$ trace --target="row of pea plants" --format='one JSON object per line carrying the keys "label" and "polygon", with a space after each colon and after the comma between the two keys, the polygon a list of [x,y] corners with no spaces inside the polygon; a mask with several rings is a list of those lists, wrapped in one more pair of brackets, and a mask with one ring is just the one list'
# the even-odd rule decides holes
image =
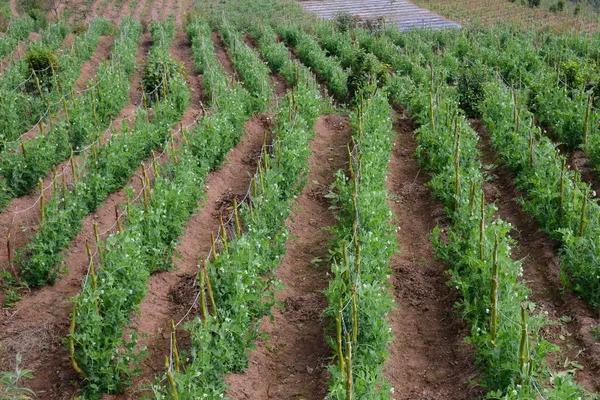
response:
{"label": "row of pea plants", "polygon": [[[168,74],[159,74],[164,80],[156,88],[161,94],[152,101],[152,118],[147,117],[150,110],[140,110],[133,128],[117,136],[113,145],[106,146],[107,152],[104,157],[91,158],[91,172],[89,180],[82,185],[82,193],[88,192],[93,196],[96,187],[102,191],[107,179],[125,181],[144,158],[155,148],[164,143],[170,161],[164,165],[153,164],[153,183],[144,167],[142,201],[134,204],[128,199],[118,231],[102,242],[97,241],[98,257],[90,257],[87,276],[80,293],[74,300],[68,344],[72,365],[86,383],[85,391],[92,397],[99,397],[100,393],[119,392],[127,386],[142,354],[135,349],[136,332],[126,335],[131,313],[137,309],[146,292],[146,285],[151,273],[169,269],[176,242],[190,214],[195,208],[203,186],[200,179],[198,161],[187,147],[178,148],[166,144],[171,129],[180,118],[189,103],[190,94],[182,75],[177,69]],[[174,27],[170,22],[154,22],[151,28],[153,44],[149,55],[144,78],[149,79],[146,74],[162,70],[166,64],[175,65],[175,61],[168,58]]]}
{"label": "row of pea plants", "polygon": [[332,271],[333,277],[326,292],[328,304],[325,314],[331,322],[328,340],[336,357],[329,367],[330,378],[328,399],[391,399],[390,387],[383,374],[383,366],[388,354],[388,348],[393,338],[387,319],[387,315],[394,303],[390,290],[388,278],[391,273],[389,262],[397,247],[391,212],[387,200],[386,176],[394,138],[390,106],[385,92],[369,87],[359,93],[356,110],[351,113],[352,145],[349,149],[350,164],[348,178],[342,171],[338,172],[334,186],[338,223],[333,230],[334,236]]}
{"label": "row of pea plants", "polygon": [[550,137],[565,144],[571,149],[581,147],[586,151],[594,168],[600,169],[600,111],[594,107],[594,93],[585,87],[586,82],[577,74],[584,67],[576,66],[566,72],[549,67],[544,61],[538,51],[523,35],[515,34],[506,39],[507,33],[492,31],[477,35],[473,33],[466,36],[458,47],[457,56],[461,64],[458,80],[471,96],[465,99],[468,107],[477,113],[477,105],[472,103],[482,100],[482,80],[491,75],[491,71],[486,73],[486,67],[497,70],[511,86],[521,86],[527,89],[527,104],[537,119],[536,123],[547,129]]}
{"label": "row of pea plants", "polygon": [[600,308],[600,275],[599,271],[600,247],[600,208],[588,184],[582,182],[579,173],[568,168],[564,156],[560,154],[552,142],[534,125],[533,116],[527,109],[520,91],[511,90],[499,82],[492,82],[486,85],[484,99],[480,106],[482,117],[488,129],[494,147],[508,167],[515,173],[517,187],[524,191],[523,206],[526,211],[536,218],[543,230],[562,244],[560,257],[563,282],[581,296],[594,308]]}
{"label": "row of pea plants", "polygon": [[328,56],[326,52],[320,47],[316,40],[298,26],[290,24],[279,24],[275,26],[275,30],[289,47],[293,49],[299,60],[309,67],[327,86],[332,96],[341,102],[347,101],[349,95],[348,86],[348,73],[340,64],[336,58]]}
{"label": "row of pea plants", "polygon": [[[33,126],[39,119],[64,107],[64,98],[70,96],[80,72],[81,67],[93,54],[101,36],[111,33],[112,26],[108,21],[101,19],[95,19],[84,34],[77,36],[69,49],[64,49],[56,54],[46,48],[44,44],[36,42],[31,44],[28,50],[28,55],[31,59],[31,68],[23,68],[19,86],[3,92],[0,119],[5,121],[3,134],[6,142],[1,144],[3,148],[7,141],[13,144],[4,151],[3,156],[8,151],[14,151],[14,147],[18,147],[18,143],[13,143],[19,136]],[[37,65],[38,60],[48,60],[49,64]]]}
{"label": "row of pea plants", "polygon": [[296,86],[300,80],[309,81],[312,77],[310,70],[305,66],[290,58],[289,49],[282,43],[277,41],[277,35],[270,25],[256,25],[251,28],[249,33],[256,42],[257,49],[263,58],[267,63],[273,72],[280,74],[287,83],[291,86]]}
{"label": "row of pea plants", "polygon": [[0,41],[0,57],[4,57],[10,54],[17,46],[19,42],[27,38],[30,32],[32,32],[38,28],[38,24],[29,15],[25,15],[12,20],[7,30],[2,35],[2,41]]}
{"label": "row of pea plants", "polygon": [[232,26],[228,20],[222,19],[215,24],[229,50],[230,57],[233,65],[240,74],[240,78],[243,82],[244,86],[255,98],[256,106],[256,110],[264,110],[273,95],[273,89],[268,78],[269,74],[269,69],[258,57],[256,53],[242,40],[239,32]]}
{"label": "row of pea plants", "polygon": [[298,78],[296,88],[291,90],[281,102],[276,112],[271,151],[264,147],[257,172],[253,178],[249,200],[234,208],[234,233],[230,235],[224,225],[219,233],[220,240],[214,244],[211,256],[201,264],[198,272],[200,315],[184,325],[191,338],[191,347],[185,357],[181,356],[175,340],[172,361],[167,357],[166,383],[154,385],[154,396],[158,399],[222,399],[226,388],[224,374],[245,370],[248,362],[247,351],[258,337],[260,317],[268,314],[274,301],[273,294],[274,283],[272,273],[283,257],[288,233],[285,223],[296,195],[302,190],[308,170],[309,144],[313,134],[313,125],[320,111],[321,99],[315,80]]}
{"label": "row of pea plants", "polygon": [[[0,76],[0,115],[4,116],[0,121],[0,150],[4,149],[6,142],[14,141],[14,136],[11,132],[19,130],[15,127],[19,123],[25,124],[18,119],[25,118],[29,118],[24,111],[17,113],[13,109],[16,103],[11,100],[18,96],[24,97],[28,93],[23,93],[25,89],[30,88],[32,83],[35,84],[35,78],[31,73],[27,60],[23,58],[13,60]],[[38,48],[42,47],[51,51],[58,49],[68,32],[68,26],[62,22],[58,22],[49,26],[41,32],[41,38],[39,41],[30,43],[26,52],[35,54]],[[35,121],[35,116],[26,120],[31,126]]]}
{"label": "row of pea plants", "polygon": [[[19,140],[12,142],[0,152],[0,207],[5,206],[9,199],[23,195],[31,191],[39,179],[47,173],[50,168],[70,155],[71,151],[70,140],[72,136],[70,119],[78,117],[78,109],[69,110],[69,106],[77,105],[81,108],[81,103],[87,101],[86,107],[96,107],[90,98],[95,92],[88,93],[83,97],[74,97],[70,103],[63,96],[66,92],[61,90],[51,92],[43,96],[32,95],[20,93],[15,91],[6,91],[7,97],[1,99],[0,103],[13,102],[8,106],[0,105],[9,115],[3,114],[0,119],[7,118],[3,121],[14,121],[13,128],[19,127],[12,132],[18,134],[22,133],[21,129],[27,129],[32,121],[22,125],[30,116],[38,113],[40,117],[45,111],[49,113],[52,107],[56,106],[60,103],[65,117],[49,127],[40,122],[40,135],[26,142]],[[65,73],[57,73],[54,77],[54,85],[59,85],[59,80],[64,87],[73,86],[75,80],[68,77],[67,71],[71,71],[71,77],[76,78],[81,64],[74,63],[74,58],[63,57],[64,64],[60,67]],[[42,106],[43,102],[53,97],[56,101],[53,106]],[[12,138],[11,128],[7,127],[6,133]],[[99,31],[99,25],[105,26],[106,23],[92,25]],[[92,44],[79,42],[82,46]],[[90,40],[97,36],[90,34]],[[20,115],[25,112],[28,116]],[[38,108],[34,103],[41,105]]]}
{"label": "row of pea plants", "polygon": [[[200,71],[205,71],[205,88],[210,85],[211,110],[190,133],[185,134],[182,146],[170,157],[171,161],[166,168],[169,174],[160,173],[154,184],[154,188],[146,197],[142,205],[131,207],[127,217],[127,227],[122,231],[108,238],[101,253],[101,262],[99,271],[84,288],[75,305],[70,343],[74,368],[81,370],[92,392],[113,392],[123,390],[135,368],[135,362],[141,355],[135,348],[135,334],[129,338],[123,337],[130,316],[143,299],[150,274],[158,270],[171,269],[174,250],[185,223],[197,205],[198,200],[203,194],[204,182],[209,172],[219,166],[226,154],[239,140],[244,129],[244,122],[248,119],[253,108],[252,97],[240,85],[231,86],[215,55],[211,40],[210,29],[206,23],[198,21],[189,24],[188,31],[192,43],[195,61]],[[126,242],[135,243],[136,253],[131,253],[132,249]],[[120,272],[125,268],[129,269],[127,275]],[[137,259],[132,270],[131,259]],[[94,299],[95,305],[90,305],[90,298]],[[123,348],[127,349],[126,355],[120,352]]]}
{"label": "row of pea plants", "polygon": [[[549,138],[541,134],[541,130],[535,126],[536,120],[535,115],[529,109],[531,98],[528,90],[510,90],[500,81],[489,76],[485,76],[478,81],[480,94],[472,96],[470,108],[486,122],[491,135],[501,131],[506,137],[506,142],[497,142],[496,149],[510,168],[515,172],[518,186],[526,193],[523,203],[525,211],[534,216],[542,228],[552,237],[561,242],[561,271],[564,284],[570,287],[590,304],[594,309],[600,307],[600,279],[597,266],[598,250],[598,213],[600,208],[594,199],[595,195],[587,184],[582,182],[579,173],[567,169],[565,157],[561,155]],[[451,61],[456,54],[461,55],[460,51],[444,55],[452,71],[456,63]],[[528,151],[521,158],[512,152],[521,145]],[[589,146],[600,141],[600,135],[590,135]],[[465,87],[458,84],[459,98],[464,98]],[[523,54],[532,54],[534,50],[528,50]],[[530,64],[541,64],[540,59]],[[522,56],[526,59],[536,59]],[[527,68],[521,65],[521,70]],[[469,48],[463,43],[462,47]],[[503,62],[508,65],[509,60]]]}
{"label": "row of pea plants", "polygon": [[405,107],[419,126],[416,135],[418,145],[417,154],[419,161],[431,175],[430,186],[435,196],[444,204],[450,224],[435,228],[433,235],[434,247],[438,256],[450,267],[451,283],[460,293],[459,309],[463,318],[469,323],[471,331],[468,339],[475,346],[477,363],[483,373],[481,382],[491,398],[522,399],[536,399],[537,390],[549,392],[545,395],[556,395],[564,393],[579,393],[579,389],[567,378],[554,379],[554,387],[546,388],[547,369],[545,357],[552,349],[551,345],[540,337],[539,331],[545,324],[543,317],[536,313],[534,304],[528,301],[528,289],[519,279],[522,273],[522,264],[511,257],[511,248],[515,245],[509,234],[511,226],[495,216],[496,206],[486,203],[484,193],[484,179],[477,142],[478,138],[460,110],[456,90],[446,84],[448,69],[441,64],[429,69],[419,66],[423,56],[417,53],[414,60],[402,55],[398,47],[387,36],[373,37],[357,32],[357,37],[362,46],[393,67],[398,74],[390,85],[390,97],[392,101]]}
{"label": "row of pea plants", "polygon": [[[587,153],[591,164],[596,170],[600,170],[600,113],[596,105],[597,99],[594,90],[598,90],[600,86],[589,88],[589,74],[584,73],[587,67],[580,65],[558,65],[555,69],[548,64],[547,42],[536,48],[526,32],[517,32],[504,27],[483,31],[473,29],[462,33],[451,32],[428,35],[426,42],[431,46],[443,41],[449,53],[456,58],[451,63],[450,79],[459,87],[461,107],[472,117],[479,116],[478,104],[483,100],[483,88],[486,81],[492,78],[497,71],[508,84],[524,88],[526,95],[525,103],[536,118],[536,123],[548,131],[550,137],[566,144],[569,149],[580,147]],[[397,43],[406,44],[398,33],[388,32]]]}
{"label": "row of pea plants", "polygon": [[[38,231],[29,243],[19,252],[18,261],[22,278],[29,286],[39,286],[55,282],[63,256],[62,252],[80,230],[84,217],[95,211],[108,195],[124,185],[142,160],[165,139],[171,126],[183,112],[183,104],[176,105],[174,101],[156,109],[152,123],[148,118],[148,111],[140,109],[132,127],[124,126],[121,132],[115,132],[104,146],[95,145],[86,153],[85,162],[78,168],[72,163],[73,186],[69,188],[58,182],[54,183],[60,187],[49,200],[43,198],[41,206],[41,218]],[[141,32],[141,25],[129,17],[122,21],[120,34],[115,42],[110,62],[105,62],[99,67],[95,93],[89,92],[75,100],[77,106],[70,112],[67,129],[62,146],[74,146],[75,141],[85,143],[98,138],[110,121],[129,100],[130,78],[135,68],[135,58]],[[67,149],[63,149],[61,159],[68,157]],[[42,153],[37,158],[51,158]],[[45,172],[40,169],[39,174]]]}

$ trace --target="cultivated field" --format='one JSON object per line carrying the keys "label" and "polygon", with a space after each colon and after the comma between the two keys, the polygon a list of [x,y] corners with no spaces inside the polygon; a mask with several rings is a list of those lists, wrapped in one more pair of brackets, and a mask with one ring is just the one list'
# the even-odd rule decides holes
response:
{"label": "cultivated field", "polygon": [[[0,4],[0,372],[0,399],[149,399],[472,400],[597,399],[600,387],[600,36],[592,19],[568,31],[492,23],[484,28],[461,18],[462,26],[409,3],[269,0],[246,2],[227,0],[95,0],[48,3],[14,0]],[[553,28],[554,20],[540,16],[540,23]],[[511,12],[522,6],[506,1]]]}

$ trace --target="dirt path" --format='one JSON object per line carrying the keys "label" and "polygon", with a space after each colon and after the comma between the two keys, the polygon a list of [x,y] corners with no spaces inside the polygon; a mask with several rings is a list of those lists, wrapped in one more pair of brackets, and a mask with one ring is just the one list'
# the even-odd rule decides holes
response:
{"label": "dirt path", "polygon": [[[523,260],[524,278],[527,286],[532,292],[532,299],[542,312],[547,312],[552,324],[542,332],[545,339],[560,347],[560,351],[550,357],[549,362],[554,371],[577,370],[575,376],[578,383],[593,391],[600,391],[600,342],[594,340],[591,333],[591,328],[600,324],[600,316],[592,312],[581,300],[567,290],[563,290],[559,275],[560,267],[557,252],[559,245],[542,232],[535,221],[524,212],[517,199],[523,195],[514,188],[513,176],[507,168],[503,167],[492,149],[486,129],[481,121],[472,121],[473,128],[480,134],[483,160],[490,169],[491,180],[486,187],[486,196],[488,201],[494,201],[498,207],[498,216],[514,225],[511,235],[517,244],[513,251],[514,258]],[[581,365],[581,369],[575,368],[574,362]]]}
{"label": "dirt path", "polygon": [[586,153],[580,149],[577,149],[571,152],[565,153],[567,156],[567,165],[572,169],[579,171],[583,181],[589,184],[596,194],[594,197],[600,197],[600,177],[597,171],[596,172],[590,163]]}
{"label": "dirt path", "polygon": [[307,184],[297,199],[292,212],[286,223],[291,237],[286,244],[286,253],[275,274],[285,287],[276,296],[283,306],[273,310],[274,319],[264,318],[260,328],[268,335],[268,339],[258,341],[258,348],[250,353],[249,366],[245,373],[228,376],[227,381],[230,386],[227,396],[237,400],[246,399],[258,400],[277,399],[324,399],[327,388],[327,365],[331,353],[325,341],[325,324],[322,314],[327,305],[323,292],[328,282],[328,270],[326,265],[314,265],[314,259],[327,259],[330,234],[327,229],[337,223],[329,202],[324,196],[328,193],[336,171],[347,167],[347,145],[350,139],[351,131],[347,117],[334,115],[320,117],[315,126],[315,137],[311,143],[310,171],[307,180]]}
{"label": "dirt path", "polygon": [[19,16],[17,8],[17,0],[10,0],[10,9],[13,16],[13,17],[17,17]]}
{"label": "dirt path", "polygon": [[395,338],[390,348],[390,355],[385,367],[385,372],[396,393],[394,399],[463,400],[480,398],[482,391],[470,383],[478,376],[473,363],[473,350],[464,340],[469,331],[453,310],[458,294],[447,285],[446,266],[437,261],[430,240],[430,234],[436,223],[443,215],[443,208],[432,199],[431,193],[427,186],[427,176],[419,167],[414,157],[416,146],[411,120],[402,115],[397,118],[395,126],[398,136],[395,143],[389,167],[388,181],[389,203],[399,230],[397,235],[400,251],[391,258],[393,274],[391,278],[396,304],[388,319]]}

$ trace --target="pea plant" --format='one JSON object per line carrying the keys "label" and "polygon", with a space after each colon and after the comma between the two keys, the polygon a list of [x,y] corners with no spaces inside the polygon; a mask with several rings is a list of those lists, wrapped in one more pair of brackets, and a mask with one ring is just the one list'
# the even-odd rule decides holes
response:
{"label": "pea plant", "polygon": [[394,137],[389,103],[385,92],[374,87],[364,87],[358,95],[356,110],[351,113],[352,146],[349,150],[350,164],[348,177],[339,171],[334,186],[334,203],[338,211],[338,223],[334,229],[334,236],[332,269],[333,277],[326,292],[328,306],[325,314],[332,323],[328,339],[336,359],[329,367],[331,375],[328,398],[337,399],[367,398],[374,399],[390,399],[390,388],[384,377],[383,368],[393,336],[386,317],[394,302],[389,289],[390,259],[397,248],[391,212],[387,201],[386,176]]}
{"label": "pea plant", "polygon": [[3,40],[0,43],[0,57],[4,57],[11,53],[17,46],[19,42],[27,38],[30,32],[34,31],[37,27],[36,23],[28,14],[11,21],[10,25],[2,37]]}
{"label": "pea plant", "polygon": [[517,186],[526,193],[523,199],[523,206],[526,211],[536,218],[541,227],[552,237],[561,242],[561,266],[565,283],[595,308],[600,307],[600,280],[597,268],[599,231],[598,222],[600,208],[588,184],[582,182],[578,173],[569,169],[564,158],[546,136],[541,135],[539,129],[533,123],[533,116],[523,104],[523,98],[517,90],[510,90],[498,82],[491,82],[486,88],[486,97],[481,106],[482,115],[490,134],[495,149],[509,168],[515,172]]}
{"label": "pea plant", "polygon": [[229,22],[225,20],[221,20],[216,24],[223,39],[227,46],[230,57],[234,66],[239,73],[245,87],[255,99],[256,104],[255,111],[264,111],[273,94],[273,90],[269,78],[269,69],[267,66],[248,45],[244,43],[239,34]]}
{"label": "pea plant", "polygon": [[[180,90],[172,90],[166,100],[155,104],[152,119],[148,110],[139,109],[133,125],[123,127],[121,133],[115,133],[103,147],[94,146],[89,153],[72,190],[60,191],[49,202],[43,213],[46,217],[40,225],[39,231],[23,252],[21,267],[22,276],[31,285],[41,285],[54,282],[62,257],[62,251],[70,242],[80,229],[83,218],[98,208],[109,194],[121,188],[131,177],[141,161],[148,157],[151,152],[166,142],[169,137],[170,130],[183,113],[188,102],[188,94],[185,88],[185,82],[180,78],[169,85],[171,89],[179,86]],[[124,31],[129,34],[116,44],[113,60],[123,60],[123,65],[118,68],[123,86],[120,98],[112,98],[124,105],[128,101],[129,75],[133,72],[137,43],[140,32],[140,25],[131,19],[132,26],[127,27],[128,22],[124,20]],[[117,87],[116,80],[112,86]],[[116,113],[118,107],[113,107]]]}
{"label": "pea plant", "polygon": [[285,45],[277,41],[277,35],[270,25],[258,26],[254,25],[251,29],[250,34],[256,42],[258,50],[269,66],[271,70],[281,75],[289,85],[294,86],[301,80],[307,81],[310,80],[311,74],[310,69],[296,61],[290,59],[289,51]]}
{"label": "pea plant", "polygon": [[[7,143],[15,140],[16,132],[26,129],[25,125],[32,125],[35,121],[37,114],[30,118],[27,112],[16,108],[18,105],[25,104],[28,94],[25,90],[25,85],[28,85],[35,81],[25,59],[21,58],[13,61],[7,68],[0,77],[0,113],[3,117],[0,121],[0,150],[4,149]],[[53,52],[60,46],[67,33],[67,26],[60,22],[51,25],[41,32],[42,39],[36,44],[31,43],[28,47],[28,51],[38,46]]]}
{"label": "pea plant", "polygon": [[[495,205],[486,203],[483,188],[484,180],[477,143],[477,137],[459,107],[459,96],[455,88],[448,85],[448,76],[454,64],[442,56],[430,58],[434,66],[424,67],[422,52],[404,54],[387,36],[358,40],[364,47],[392,66],[397,73],[390,86],[390,98],[394,103],[402,105],[419,125],[416,135],[418,144],[417,153],[419,160],[431,175],[430,186],[435,196],[443,203],[450,222],[448,226],[436,228],[433,233],[434,246],[438,256],[450,266],[451,283],[460,293],[459,309],[462,316],[470,325],[471,333],[468,339],[476,348],[476,360],[483,373],[482,382],[492,398],[511,398],[534,399],[539,381],[547,381],[545,356],[553,348],[538,335],[545,322],[528,298],[528,290],[519,279],[522,272],[521,264],[511,258],[512,240],[509,235],[510,225],[494,215]],[[547,389],[549,395],[571,387],[578,390],[569,379],[554,382],[555,386]],[[417,48],[422,45],[412,43]]]}
{"label": "pea plant", "polygon": [[[49,113],[60,107],[64,113],[64,117],[50,126],[41,125],[41,134],[26,142],[17,141],[5,148],[0,157],[0,174],[4,179],[9,189],[9,194],[14,197],[24,195],[33,189],[40,178],[46,174],[50,168],[68,157],[75,148],[79,137],[76,133],[71,132],[71,117],[78,117],[77,108],[70,110],[65,96],[70,96],[79,73],[81,65],[92,55],[100,36],[110,28],[105,20],[95,20],[85,35],[76,40],[71,51],[61,58],[59,71],[53,74],[54,83],[49,92],[40,94],[33,94],[23,97],[21,104],[16,98],[8,113],[17,113],[26,111],[35,113],[36,106],[32,103],[39,102],[40,105],[47,101],[44,107],[39,108],[40,113],[36,118],[41,117],[43,112]],[[95,102],[90,101],[89,97],[72,97],[75,107],[81,107],[81,102],[87,101],[96,113]],[[19,118],[18,114],[6,115],[7,120],[19,120],[19,125],[27,120]],[[21,134],[25,126],[15,127],[14,134]]]}
{"label": "pea plant", "polygon": [[339,61],[335,58],[328,56],[326,53],[313,38],[299,27],[288,24],[275,25],[275,31],[280,35],[287,45],[293,49],[300,60],[315,72],[316,75],[326,83],[331,93],[338,101],[343,102],[348,99],[348,73],[340,65]]}
{"label": "pea plant", "polygon": [[[188,218],[196,206],[202,187],[198,169],[193,156],[186,147],[171,151],[169,164],[161,168],[156,163],[153,170],[154,181],[151,189],[149,174],[144,173],[143,203],[127,206],[125,227],[98,244],[98,259],[90,257],[88,275],[81,292],[75,299],[68,342],[73,367],[87,383],[86,389],[91,393],[111,393],[123,390],[135,368],[135,363],[141,355],[135,351],[135,333],[130,338],[124,335],[131,314],[139,305],[145,294],[147,281],[151,273],[170,268],[174,248]],[[147,139],[145,152],[165,141],[169,130],[181,115],[190,96],[183,76],[175,76],[176,81],[165,84],[171,89],[154,107],[154,116],[151,123],[144,118],[137,122],[131,139],[114,147],[110,146],[110,150],[122,149],[118,152],[109,154],[93,167],[99,172],[115,173],[112,178],[117,179],[130,171],[136,158],[143,155],[145,148],[132,140]],[[104,176],[91,174],[90,184],[102,185]],[[122,163],[129,153],[134,153],[127,163]],[[95,188],[82,188],[92,194]],[[161,49],[166,44],[158,42]]]}
{"label": "pea plant", "polygon": [[198,275],[202,314],[184,326],[191,338],[191,347],[185,361],[179,357],[176,342],[172,363],[167,363],[166,384],[155,384],[154,393],[156,399],[170,399],[222,398],[225,390],[224,377],[226,373],[240,371],[247,367],[247,350],[257,338],[260,318],[268,313],[273,301],[273,279],[271,275],[283,256],[288,235],[285,223],[295,196],[303,187],[308,170],[309,142],[313,135],[312,128],[321,107],[318,88],[314,80],[305,81],[299,80],[297,86],[280,104],[276,112],[272,155],[265,149],[262,154],[257,173],[254,177],[248,203],[244,202],[234,209],[234,233],[230,235],[224,226],[219,234],[220,240],[214,247],[215,251],[199,270]]}

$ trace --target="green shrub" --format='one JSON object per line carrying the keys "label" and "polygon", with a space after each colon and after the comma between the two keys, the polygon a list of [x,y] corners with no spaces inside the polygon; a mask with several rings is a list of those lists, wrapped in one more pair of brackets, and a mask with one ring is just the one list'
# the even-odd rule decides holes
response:
{"label": "green shrub", "polygon": [[28,50],[25,58],[27,66],[28,75],[32,75],[38,79],[29,80],[28,89],[32,92],[40,92],[40,90],[45,90],[49,91],[52,89],[54,82],[53,76],[59,70],[59,62],[55,52],[43,44],[35,43],[30,46]]}
{"label": "green shrub", "polygon": [[144,70],[142,81],[144,91],[151,101],[157,101],[163,99],[170,90],[169,83],[176,77],[183,75],[185,73],[183,65],[182,65],[170,57],[169,54],[161,53],[153,53],[148,62]]}

